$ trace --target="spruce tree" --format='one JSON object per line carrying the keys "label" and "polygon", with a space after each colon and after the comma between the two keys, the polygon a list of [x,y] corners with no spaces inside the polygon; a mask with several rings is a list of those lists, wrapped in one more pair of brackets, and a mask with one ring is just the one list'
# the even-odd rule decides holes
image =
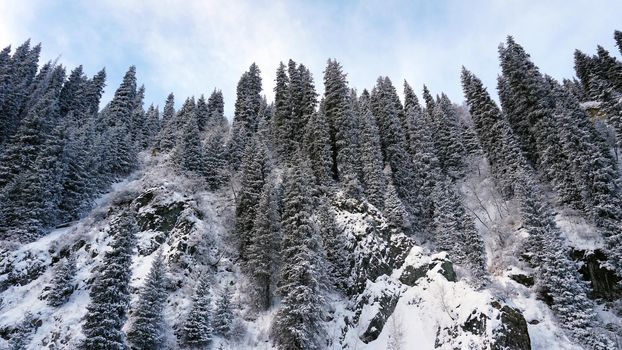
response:
{"label": "spruce tree", "polygon": [[280,197],[277,189],[274,180],[268,180],[263,187],[254,219],[249,243],[246,249],[246,256],[247,260],[244,267],[251,283],[251,296],[254,308],[261,311],[269,309],[272,304],[273,294],[273,289],[275,282],[276,265],[278,253],[278,247],[280,224]]}
{"label": "spruce tree", "polygon": [[11,337],[9,343],[9,350],[26,350],[28,347],[36,330],[35,321],[34,315],[30,312],[26,312],[22,321],[18,324]]}
{"label": "spruce tree", "polygon": [[408,230],[411,226],[409,215],[404,206],[398,195],[396,190],[392,183],[387,184],[387,190],[383,206],[384,208],[383,214],[387,220],[389,225],[394,228],[400,230]]}
{"label": "spruce tree", "polygon": [[125,211],[113,220],[109,229],[109,233],[112,237],[111,250],[106,252],[102,261],[98,275],[90,289],[90,303],[87,307],[87,312],[82,328],[85,338],[80,345],[80,349],[95,350],[126,349],[125,338],[122,328],[126,320],[126,315],[130,299],[129,283],[131,276],[131,264],[137,228],[135,219],[132,213]]}
{"label": "spruce tree", "polygon": [[574,339],[591,348],[604,349],[610,346],[607,339],[594,329],[597,325],[593,312],[593,305],[586,295],[585,286],[577,274],[577,267],[568,257],[568,249],[562,241],[560,232],[555,223],[553,214],[534,180],[535,176],[525,159],[521,155],[511,133],[498,108],[492,100],[479,79],[463,68],[462,81],[465,94],[481,144],[492,165],[494,175],[498,178],[506,177],[506,186],[511,188],[511,193],[518,199],[523,227],[529,235],[524,243],[523,251],[531,257],[530,261],[537,269],[538,288],[553,300],[552,309],[560,319],[563,327],[568,330]]}
{"label": "spruce tree", "polygon": [[192,299],[192,305],[189,313],[186,318],[180,331],[180,336],[183,343],[192,347],[205,347],[211,342],[213,330],[212,325],[212,311],[210,287],[209,281],[206,274],[199,279],[199,280]]}
{"label": "spruce tree", "polygon": [[228,178],[227,169],[228,165],[227,162],[225,144],[226,129],[222,126],[218,126],[209,131],[205,139],[203,148],[204,162],[204,172],[207,183],[210,189],[215,190],[226,184]]}
{"label": "spruce tree", "polygon": [[207,105],[208,111],[208,119],[206,128],[209,130],[214,127],[223,127],[227,124],[227,120],[224,116],[224,103],[223,96],[221,91],[215,89],[212,93],[208,99]]}
{"label": "spruce tree", "polygon": [[439,181],[433,194],[434,200],[434,219],[435,229],[434,242],[438,250],[448,251],[450,259],[460,264],[464,264],[478,279],[479,283],[486,270],[484,244],[481,237],[475,228],[473,218],[468,215],[454,184],[446,178],[444,181]]}
{"label": "spruce tree", "polygon": [[52,280],[50,284],[50,290],[47,299],[49,305],[55,307],[63,305],[69,298],[75,289],[74,282],[76,275],[76,261],[74,255],[67,257],[57,263],[54,267]]}
{"label": "spruce tree", "polygon": [[311,183],[304,164],[291,170],[285,180],[284,204],[282,219],[282,230],[283,234],[282,257],[283,261],[280,273],[281,278],[277,292],[282,298],[282,303],[274,318],[271,332],[278,349],[320,349],[318,342],[321,322],[323,317],[323,298],[320,292],[320,284],[318,280],[320,266],[314,262],[319,244],[317,234],[311,219],[312,203],[310,189]]}
{"label": "spruce tree", "polygon": [[353,122],[353,114],[345,72],[343,73],[341,65],[335,60],[328,60],[327,66],[324,73],[324,83],[325,93],[323,105],[323,109],[329,125],[332,162],[332,175],[335,180],[339,180],[348,176],[352,178],[358,176],[357,171],[358,161],[357,163],[358,151],[357,153],[358,140],[356,130],[356,126]]}
{"label": "spruce tree", "polygon": [[272,123],[275,140],[279,154],[285,159],[295,151],[295,146],[292,142],[291,136],[293,132],[292,107],[292,100],[290,96],[290,80],[286,70],[286,66],[281,62],[277,69],[276,78],[276,84],[274,90],[275,94],[273,123]]}
{"label": "spruce tree", "polygon": [[253,135],[257,130],[259,123],[258,117],[262,99],[260,93],[262,89],[260,70],[254,62],[249,68],[249,70],[243,74],[238,83],[236,101],[234,107],[234,115],[232,129],[232,133],[228,148],[229,161],[233,168],[237,170],[241,164],[247,144],[251,140]]}
{"label": "spruce tree", "polygon": [[229,289],[225,288],[222,292],[219,298],[216,303],[216,307],[214,315],[213,328],[214,332],[226,338],[230,335],[232,323],[234,316],[231,303],[231,293]]}
{"label": "spruce tree", "polygon": [[463,67],[462,74],[462,83],[465,96],[480,144],[491,167],[493,177],[495,178],[502,194],[506,197],[512,197],[517,180],[516,175],[530,167],[527,161],[523,156],[510,126],[480,80],[470,72]]}
{"label": "spruce tree", "polygon": [[332,159],[329,128],[326,116],[321,107],[320,110],[312,115],[308,123],[304,134],[303,145],[310,163],[311,168],[319,184],[329,184],[333,178],[332,175]]}
{"label": "spruce tree", "polygon": [[0,235],[4,238],[24,242],[30,242],[38,238],[59,223],[59,213],[58,206],[61,200],[62,182],[65,175],[64,144],[63,127],[57,127],[49,136],[36,158],[31,169],[25,170],[15,178],[0,193],[0,219],[4,223],[0,228]]}
{"label": "spruce tree", "polygon": [[253,223],[257,214],[257,209],[261,196],[261,194],[271,167],[268,151],[262,141],[254,138],[249,144],[246,150],[242,167],[240,190],[237,200],[236,213],[235,232],[240,242],[240,254],[243,260],[246,260],[247,248],[251,239]]}
{"label": "spruce tree", "polygon": [[105,86],[106,74],[105,69],[102,69],[90,80],[85,88],[85,100],[88,114],[92,115],[96,114],[99,110],[99,105],[102,94]]}
{"label": "spruce tree", "polygon": [[442,94],[440,101],[436,106],[432,112],[435,139],[434,137],[435,146],[440,165],[443,170],[453,178],[459,178],[463,172],[464,164],[464,160],[466,153],[460,137],[457,114],[455,108],[445,94]]}
{"label": "spruce tree", "polygon": [[[371,107],[373,115],[377,118],[377,123],[379,130],[382,152],[385,165],[389,166],[391,170],[391,180],[400,199],[408,212],[417,216],[413,219],[417,221],[421,219],[421,213],[415,210],[419,205],[417,197],[417,182],[416,173],[413,160],[406,142],[406,137],[402,128],[399,115],[401,106],[396,103],[397,92],[389,79],[380,77],[371,94]],[[414,221],[413,225],[419,229],[424,229]]]}
{"label": "spruce tree", "polygon": [[178,139],[176,143],[176,147],[173,154],[174,158],[174,161],[181,171],[193,174],[202,174],[205,166],[204,157],[195,111],[190,111],[188,115],[183,116],[185,124],[182,127],[178,134]]}
{"label": "spruce tree", "polygon": [[175,147],[176,136],[177,134],[177,129],[176,114],[174,108],[174,96],[172,92],[168,96],[163,109],[161,124],[161,128],[160,132],[158,136],[158,149],[162,151],[169,151]]}
{"label": "spruce tree", "polygon": [[6,142],[15,132],[19,126],[21,121],[20,113],[23,109],[28,97],[29,88],[33,82],[37,72],[37,67],[41,46],[37,45],[31,48],[29,39],[21,45],[17,47],[8,64],[8,68],[6,73],[7,77],[4,84],[7,92],[3,97],[2,105],[0,107],[0,144]]}
{"label": "spruce tree", "polygon": [[376,119],[372,113],[369,99],[370,97],[366,90],[361,94],[360,104],[361,112],[361,149],[362,175],[364,190],[365,195],[368,201],[379,209],[383,209],[386,187],[386,181],[383,171],[383,164],[379,132],[376,123]]}
{"label": "spruce tree", "polygon": [[204,96],[202,94],[198,100],[197,99],[196,107],[197,125],[199,129],[200,133],[201,132],[205,131],[207,123],[209,119],[209,109],[206,101]]}
{"label": "spruce tree", "polygon": [[[334,209],[330,206],[330,201],[326,196],[319,198],[319,208],[315,211],[316,221],[320,231],[320,236],[323,250],[326,260],[326,267],[324,273],[319,276],[325,282],[320,284],[322,288],[331,290],[335,288],[343,293],[347,293],[352,284],[349,277],[352,266],[349,264],[352,259],[349,252],[347,238],[343,231],[339,230],[337,226]],[[320,252],[317,257],[324,259],[324,255]]]}
{"label": "spruce tree", "polygon": [[166,270],[163,258],[159,251],[152,263],[151,268],[139,293],[139,299],[131,318],[130,325],[127,335],[128,341],[131,345],[132,349],[143,350],[155,350],[164,348],[163,339],[164,323],[163,314],[164,304],[167,297],[167,293],[165,288],[166,278],[165,274]]}

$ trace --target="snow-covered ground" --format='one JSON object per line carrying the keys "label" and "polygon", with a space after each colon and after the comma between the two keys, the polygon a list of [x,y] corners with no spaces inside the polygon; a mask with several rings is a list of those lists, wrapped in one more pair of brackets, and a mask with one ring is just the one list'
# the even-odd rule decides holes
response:
{"label": "snow-covered ground", "polygon": [[[81,338],[81,322],[89,302],[88,285],[111,240],[106,229],[121,207],[137,206],[139,220],[145,218],[137,237],[137,251],[133,261],[131,286],[135,292],[142,284],[156,253],[161,250],[167,263],[170,288],[166,306],[167,346],[175,350],[175,330],[186,314],[199,274],[206,272],[211,276],[213,300],[225,288],[232,290],[236,317],[234,337],[230,341],[215,337],[212,348],[235,349],[273,349],[269,340],[269,329],[275,309],[258,315],[249,313],[246,307],[246,280],[239,270],[235,240],[231,236],[234,208],[233,196],[228,188],[216,193],[207,191],[196,181],[177,176],[160,159],[146,159],[150,164],[148,173],[136,173],[126,180],[113,186],[111,192],[102,197],[89,215],[68,227],[56,230],[35,242],[18,247],[6,246],[0,252],[0,283],[17,280],[1,292],[0,329],[3,337],[31,311],[40,322],[28,349],[75,349]],[[531,289],[516,282],[509,276],[530,273],[529,269],[519,263],[512,252],[522,234],[515,204],[503,202],[493,188],[484,162],[476,164],[482,168],[460,185],[464,200],[486,243],[491,280],[483,289],[474,288],[460,266],[453,267],[457,273],[457,280],[447,276],[445,264],[450,258],[444,252],[433,254],[423,247],[411,246],[402,262],[378,276],[368,277],[359,296],[348,299],[341,295],[327,295],[329,317],[324,334],[326,349],[360,349],[373,350],[396,349],[488,349],[502,325],[499,319],[501,306],[507,306],[521,312],[527,324],[532,349],[581,349],[567,338],[556,323],[553,314]],[[404,237],[395,236],[388,241],[379,234],[369,234],[373,220],[380,230],[387,228],[378,212],[364,213],[335,208],[338,223],[356,245],[354,251],[357,255],[378,254],[376,263],[391,264],[383,254]],[[52,265],[69,251],[77,257],[76,289],[67,303],[57,308],[48,306],[45,299],[46,289],[52,277]],[[593,235],[594,230],[585,222],[568,212],[560,212],[557,221],[572,246],[587,250],[597,249],[601,243]],[[369,326],[380,313],[387,311],[387,303],[395,306],[380,330]],[[415,283],[405,283],[402,277],[406,268],[425,268]],[[600,317],[618,325],[621,321],[608,310],[599,309]],[[486,320],[478,330],[466,331],[464,326],[480,318]],[[0,348],[7,347],[6,341],[0,337]],[[136,302],[137,293],[133,293],[132,303]]]}

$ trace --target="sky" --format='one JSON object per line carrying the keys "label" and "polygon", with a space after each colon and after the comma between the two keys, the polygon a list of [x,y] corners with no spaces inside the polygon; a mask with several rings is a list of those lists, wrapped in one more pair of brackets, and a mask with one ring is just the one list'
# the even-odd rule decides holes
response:
{"label": "sky", "polygon": [[318,91],[322,92],[323,71],[328,58],[336,58],[342,65],[352,88],[371,89],[378,76],[389,76],[399,91],[405,78],[420,93],[424,83],[434,93],[444,92],[456,103],[463,101],[459,78],[461,66],[465,66],[481,78],[493,93],[499,71],[497,47],[510,34],[524,47],[541,70],[558,79],[573,76],[573,53],[576,48],[593,55],[598,43],[620,58],[613,39],[614,29],[622,30],[622,0],[450,0],[312,1],[160,0],[156,1],[122,0],[0,0],[0,47],[16,46],[29,38],[35,43],[42,43],[42,61],[58,59],[69,71],[81,63],[90,76],[105,66],[108,77],[103,103],[109,101],[128,67],[136,64],[139,82],[146,86],[146,104],[162,105],[169,92],[175,92],[177,108],[189,96],[209,95],[215,88],[222,90],[225,100],[225,113],[231,118],[235,96],[235,88],[240,76],[255,61],[262,71],[264,94],[272,101],[276,68],[279,62],[292,59],[307,66],[313,73]]}

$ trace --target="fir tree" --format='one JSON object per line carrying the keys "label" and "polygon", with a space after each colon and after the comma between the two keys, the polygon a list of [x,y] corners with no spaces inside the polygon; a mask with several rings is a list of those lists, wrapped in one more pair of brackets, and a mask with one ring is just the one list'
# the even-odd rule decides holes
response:
{"label": "fir tree", "polygon": [[245,153],[241,177],[240,192],[236,209],[236,218],[235,229],[236,235],[240,241],[240,253],[243,260],[246,260],[246,249],[250,242],[253,223],[257,214],[257,209],[260,199],[262,190],[264,186],[271,167],[268,152],[263,142],[255,138],[249,144]]}
{"label": "fir tree", "polygon": [[201,95],[196,104],[196,109],[197,125],[200,132],[205,131],[208,120],[210,119],[208,106],[204,96]]}
{"label": "fir tree", "polygon": [[109,234],[113,236],[111,246],[112,250],[105,253],[98,275],[90,289],[90,303],[87,307],[87,313],[82,328],[85,338],[79,347],[82,349],[95,350],[126,349],[125,338],[122,328],[126,320],[126,314],[130,298],[129,284],[131,276],[131,263],[135,240],[134,236],[137,229],[135,219],[132,213],[124,212],[111,223]]}
{"label": "fir tree", "polygon": [[250,237],[250,241],[246,249],[246,254],[247,260],[244,266],[251,283],[251,294],[255,310],[267,310],[272,304],[275,271],[278,252],[278,241],[280,226],[280,201],[279,194],[273,180],[271,181],[266,181],[261,193]]}
{"label": "fir tree", "polygon": [[257,130],[259,123],[258,115],[262,100],[260,93],[262,90],[260,71],[257,65],[253,63],[240,79],[237,86],[237,95],[234,107],[234,114],[231,139],[228,148],[229,161],[233,168],[237,170],[241,164],[247,144]]}
{"label": "fir tree", "polygon": [[36,332],[35,319],[33,314],[27,311],[22,321],[18,324],[11,337],[9,343],[9,350],[26,350],[31,341],[34,334]]}
{"label": "fir tree", "polygon": [[356,126],[353,122],[353,113],[347,84],[346,75],[342,70],[341,64],[334,60],[329,60],[324,73],[324,82],[325,94],[323,108],[325,114],[328,122],[330,134],[332,159],[332,175],[335,180],[340,180],[348,175],[351,177],[358,177],[357,169],[358,164],[357,159],[358,152],[356,150],[358,145],[358,141],[356,133]]}
{"label": "fir tree", "polygon": [[56,307],[63,305],[69,298],[75,289],[74,282],[76,275],[76,261],[74,256],[70,256],[60,261],[55,265],[54,270],[53,278],[52,278],[50,291],[47,297],[48,304],[51,306]]}
{"label": "fir tree", "polygon": [[35,78],[37,71],[37,67],[41,46],[37,45],[31,48],[29,39],[17,48],[12,56],[8,65],[7,80],[5,81],[6,93],[0,107],[0,144],[6,142],[15,132],[19,126],[21,121],[20,114],[27,100],[29,93],[29,89]]}
{"label": "fir tree", "polygon": [[283,241],[282,251],[283,261],[280,273],[281,278],[277,292],[283,298],[281,306],[274,318],[272,326],[272,336],[279,349],[319,349],[318,334],[323,316],[322,309],[323,299],[320,293],[320,284],[318,280],[320,266],[314,262],[318,247],[318,238],[311,219],[312,202],[310,195],[310,182],[303,165],[294,168],[285,180],[284,206],[282,219]]}
{"label": "fir tree", "polygon": [[305,131],[304,138],[304,148],[310,163],[311,168],[319,184],[328,184],[332,179],[332,164],[333,166],[331,151],[330,136],[328,122],[322,108],[312,115]]}
{"label": "fir tree", "polygon": [[167,294],[165,288],[166,281],[164,260],[161,253],[157,253],[145,282],[140,291],[138,302],[135,308],[127,335],[128,340],[133,349],[155,350],[164,348],[163,339],[164,322],[163,315],[164,304],[166,300]]}
{"label": "fir tree", "polygon": [[195,112],[193,111],[188,111],[189,115],[183,116],[185,123],[182,127],[178,135],[178,139],[174,153],[174,161],[180,169],[182,171],[191,173],[202,174],[204,169],[204,156],[198,127]]}
{"label": "fir tree", "polygon": [[204,161],[204,171],[206,180],[210,189],[215,190],[224,185],[227,181],[228,176],[227,173],[227,162],[225,144],[225,139],[226,129],[223,127],[214,127],[207,135],[205,140],[203,149]]}
{"label": "fir tree", "polygon": [[177,128],[176,115],[174,108],[174,96],[172,92],[168,96],[163,109],[161,124],[161,130],[158,136],[158,149],[162,151],[168,151],[174,148],[176,139],[177,132]]}
{"label": "fir tree", "polygon": [[409,215],[406,210],[402,202],[399,197],[395,188],[391,182],[387,186],[387,190],[383,206],[384,208],[384,214],[390,226],[399,230],[406,230],[410,228],[411,224],[409,219]]}
{"label": "fir tree", "polygon": [[370,104],[370,97],[366,90],[361,96],[360,106],[361,104],[361,121],[362,125],[361,140],[361,156],[364,191],[366,197],[369,202],[381,210],[384,203],[384,196],[386,188],[386,181],[383,171],[383,165],[380,138],[376,120],[371,111]]}
{"label": "fir tree", "polygon": [[225,288],[222,292],[217,302],[214,316],[213,327],[214,332],[226,338],[230,335],[232,323],[234,317],[232,308],[231,303],[231,293],[229,289]]}
{"label": "fir tree", "polygon": [[208,279],[205,274],[199,280],[193,296],[191,309],[184,322],[180,333],[181,339],[184,344],[194,347],[203,347],[211,343],[213,330],[212,325],[212,312],[210,288]]}
{"label": "fir tree", "polygon": [[215,89],[212,93],[208,99],[207,105],[208,113],[208,119],[206,128],[210,129],[214,127],[224,127],[227,123],[226,119],[224,116],[224,103],[223,96],[221,91]]}

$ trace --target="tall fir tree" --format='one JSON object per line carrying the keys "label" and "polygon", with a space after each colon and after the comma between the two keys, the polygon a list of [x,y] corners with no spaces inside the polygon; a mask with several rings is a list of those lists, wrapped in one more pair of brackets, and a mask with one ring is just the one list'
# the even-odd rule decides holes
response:
{"label": "tall fir tree", "polygon": [[210,189],[215,190],[226,184],[228,177],[228,168],[225,139],[227,130],[224,126],[218,126],[207,132],[203,147],[204,163],[204,172],[207,183]]}
{"label": "tall fir tree", "polygon": [[357,153],[358,140],[356,132],[356,126],[353,122],[353,113],[347,84],[346,75],[343,71],[341,65],[335,60],[329,60],[326,68],[324,72],[324,84],[325,94],[323,102],[323,110],[329,125],[332,160],[332,175],[335,180],[340,180],[347,177],[354,178],[358,176],[357,171],[358,164],[357,159],[358,151]]}
{"label": "tall fir tree", "polygon": [[262,99],[260,95],[262,90],[261,73],[257,65],[253,63],[240,79],[237,86],[237,95],[234,107],[234,115],[232,128],[232,132],[228,147],[229,161],[233,168],[237,170],[242,162],[247,143],[251,140],[253,135],[257,130],[259,123],[258,117]]}
{"label": "tall fir tree", "polygon": [[269,309],[272,305],[275,282],[276,267],[278,259],[279,250],[280,212],[281,207],[280,200],[280,194],[276,185],[274,179],[268,179],[265,183],[262,190],[253,224],[249,243],[246,249],[246,261],[244,268],[252,284],[250,292],[255,310],[261,311]]}
{"label": "tall fir tree", "polygon": [[162,151],[169,151],[174,148],[176,139],[177,132],[177,128],[176,115],[174,107],[174,94],[170,93],[167,98],[163,110],[161,124],[161,128],[160,132],[158,136],[158,149]]}
{"label": "tall fir tree", "polygon": [[203,147],[202,147],[200,135],[195,111],[191,110],[187,115],[183,115],[184,124],[179,131],[177,137],[176,147],[173,154],[175,164],[177,165],[182,172],[186,172],[190,174],[203,174],[205,165],[204,160]]}
{"label": "tall fir tree", "polygon": [[376,123],[376,119],[371,110],[369,93],[365,90],[362,94],[360,100],[361,126],[361,156],[362,176],[365,196],[369,202],[381,210],[384,204],[384,197],[386,190],[386,180],[383,171],[384,166],[383,164],[380,137]]}
{"label": "tall fir tree", "polygon": [[128,341],[131,345],[132,349],[143,350],[156,350],[165,348],[164,339],[164,307],[167,296],[166,287],[166,269],[164,259],[160,252],[158,252],[152,263],[149,273],[139,293],[139,298],[133,314],[132,313],[131,322],[127,334]]}
{"label": "tall fir tree", "polygon": [[247,248],[250,243],[254,221],[257,214],[257,207],[261,197],[261,193],[271,169],[271,163],[268,152],[264,143],[256,138],[254,138],[247,147],[243,161],[240,188],[240,192],[237,200],[236,213],[235,232],[240,242],[240,254],[243,261],[246,260]]}
{"label": "tall fir tree", "polygon": [[213,335],[212,320],[212,306],[209,280],[207,275],[203,275],[199,280],[192,298],[192,306],[180,330],[180,336],[183,343],[191,347],[204,347],[210,344]]}
{"label": "tall fir tree", "polygon": [[319,349],[318,337],[323,317],[323,298],[320,292],[320,284],[318,280],[320,267],[314,261],[319,244],[316,230],[311,219],[312,203],[310,189],[311,184],[303,163],[290,171],[285,180],[284,204],[282,219],[283,240],[282,251],[283,261],[280,273],[281,278],[277,293],[283,298],[282,303],[274,318],[272,326],[272,337],[279,349]]}
{"label": "tall fir tree", "polygon": [[131,265],[137,227],[133,212],[124,211],[110,224],[109,233],[112,237],[111,250],[105,253],[100,266],[98,276],[94,281],[89,293],[91,301],[87,308],[87,312],[82,328],[85,338],[80,345],[80,349],[91,350],[119,350],[126,349],[125,335],[122,329],[125,322],[130,299],[130,291]]}
{"label": "tall fir tree", "polygon": [[320,110],[312,115],[308,123],[304,134],[303,145],[310,163],[311,168],[319,184],[328,184],[333,180],[332,173],[332,159],[329,126],[324,112],[321,107]]}

